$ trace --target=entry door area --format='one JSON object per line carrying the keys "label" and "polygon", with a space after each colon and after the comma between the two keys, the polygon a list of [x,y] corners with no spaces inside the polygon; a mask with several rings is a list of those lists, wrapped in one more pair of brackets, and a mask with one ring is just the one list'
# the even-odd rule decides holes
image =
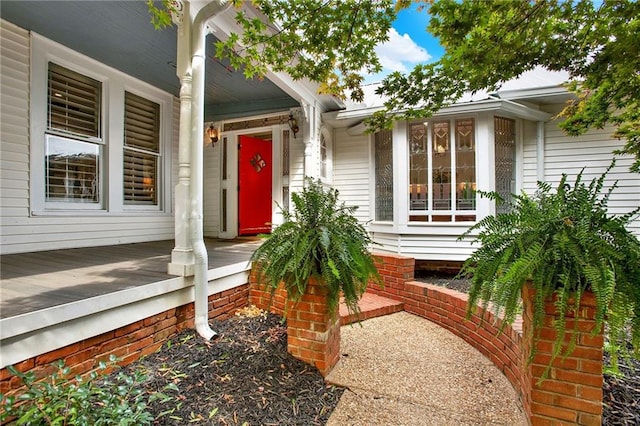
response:
{"label": "entry door area", "polygon": [[238,181],[239,185],[238,194],[238,235],[252,235],[271,232],[272,216],[272,141],[246,136],[239,136],[238,173]]}

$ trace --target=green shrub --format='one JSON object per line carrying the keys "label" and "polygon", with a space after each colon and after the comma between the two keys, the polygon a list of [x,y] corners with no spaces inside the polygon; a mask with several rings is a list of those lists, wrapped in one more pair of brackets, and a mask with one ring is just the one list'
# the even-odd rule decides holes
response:
{"label": "green shrub", "polygon": [[342,294],[346,305],[351,312],[358,312],[358,301],[366,289],[369,279],[379,283],[381,281],[369,249],[372,241],[367,231],[352,214],[356,207],[348,207],[338,201],[338,191],[334,189],[324,189],[321,182],[306,177],[303,191],[291,194],[295,212],[283,211],[284,222],[273,231],[253,254],[252,258],[257,274],[267,280],[266,285],[273,291],[283,282],[289,299],[296,302],[306,291],[308,280],[311,276],[317,277],[320,282],[328,288],[327,303],[331,311],[335,312]]}
{"label": "green shrub", "polygon": [[77,426],[122,425],[150,425],[154,418],[147,410],[147,403],[151,396],[144,393],[139,385],[147,378],[137,371],[131,377],[119,371],[106,377],[105,372],[116,367],[116,358],[112,356],[108,363],[99,362],[99,373],[94,371],[86,378],[79,376],[69,380],[70,370],[61,360],[51,365],[56,369],[53,373],[41,380],[37,380],[33,372],[23,373],[11,366],[7,368],[14,375],[20,378],[26,387],[26,391],[16,397],[0,395],[2,402],[0,421],[3,425],[7,419],[14,419],[16,425],[72,425]]}
{"label": "green shrub", "polygon": [[[554,356],[569,355],[575,345],[575,333],[567,346],[562,340],[567,330],[566,317],[568,312],[576,310],[585,291],[592,291],[596,299],[596,330],[600,330],[606,320],[608,327],[609,348],[612,352],[611,360],[615,363],[618,351],[635,352],[635,356],[640,355],[640,241],[627,229],[627,225],[639,214],[640,207],[624,215],[609,215],[607,203],[617,183],[603,192],[605,177],[616,163],[612,163],[604,174],[587,184],[582,181],[582,171],[577,177],[574,184],[570,185],[565,174],[555,190],[547,183],[539,182],[537,191],[532,197],[526,194],[514,195],[508,206],[507,213],[486,217],[466,232],[461,239],[478,232],[474,241],[482,244],[465,263],[461,273],[472,277],[468,308],[469,314],[480,300],[485,310],[492,303],[496,315],[504,314],[504,324],[511,324],[520,310],[520,299],[523,287],[528,284],[535,290],[533,318],[534,331],[540,331],[544,315],[544,301],[553,296],[558,319],[554,323],[557,338],[554,344]],[[494,192],[481,194],[500,203],[500,196]],[[631,350],[626,344],[630,338]]]}

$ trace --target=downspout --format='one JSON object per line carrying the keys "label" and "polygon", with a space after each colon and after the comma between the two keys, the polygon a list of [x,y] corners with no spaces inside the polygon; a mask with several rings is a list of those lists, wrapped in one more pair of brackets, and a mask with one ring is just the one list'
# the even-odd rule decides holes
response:
{"label": "downspout", "polygon": [[207,21],[226,9],[231,4],[224,0],[217,0],[209,3],[198,12],[193,22],[192,31],[192,48],[191,57],[192,79],[191,136],[191,171],[190,201],[191,205],[190,220],[190,234],[194,257],[195,319],[195,327],[200,336],[208,340],[217,334],[210,327],[208,321],[208,257],[203,234],[203,152],[201,143],[204,127],[204,93],[205,71],[205,46],[207,32],[205,28]]}

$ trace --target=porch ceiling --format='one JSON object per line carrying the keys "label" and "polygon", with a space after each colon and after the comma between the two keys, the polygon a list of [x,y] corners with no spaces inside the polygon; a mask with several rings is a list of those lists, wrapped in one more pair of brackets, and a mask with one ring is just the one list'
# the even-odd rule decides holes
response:
{"label": "porch ceiling", "polygon": [[[35,32],[172,94],[179,96],[179,80],[176,75],[176,27],[158,31],[152,27],[145,1],[23,1],[2,0],[0,7],[0,17],[21,27]],[[298,106],[298,102],[269,80],[246,80],[242,73],[231,71],[228,62],[214,59],[214,37],[210,34],[207,39],[207,58],[205,84],[205,120],[209,121],[267,113]]]}

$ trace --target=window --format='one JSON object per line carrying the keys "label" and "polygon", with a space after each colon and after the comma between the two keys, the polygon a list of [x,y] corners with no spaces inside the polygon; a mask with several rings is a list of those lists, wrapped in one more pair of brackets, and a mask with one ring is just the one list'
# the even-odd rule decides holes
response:
{"label": "window", "polygon": [[320,174],[322,178],[327,178],[327,160],[328,156],[327,147],[327,142],[325,137],[322,133],[320,136]]}
{"label": "window", "polygon": [[289,191],[290,163],[290,134],[289,130],[284,130],[282,133],[282,157],[281,161],[282,167],[282,206],[283,210],[288,211],[289,209],[289,200],[290,196]]}
{"label": "window", "polygon": [[[515,132],[515,120],[496,116],[494,119],[495,160],[495,164],[496,192],[506,201],[511,201],[512,195],[515,191],[515,157],[516,153]],[[496,205],[496,213],[505,213],[507,208],[505,204]]]}
{"label": "window", "polygon": [[475,141],[475,120],[471,118],[451,120],[436,120],[428,122],[414,122],[409,124],[408,132],[409,154],[409,221],[475,221],[476,195]]}
{"label": "window", "polygon": [[321,180],[326,183],[330,184],[332,179],[332,141],[330,131],[325,127],[323,127],[320,132],[319,147],[319,172]]}
{"label": "window", "polygon": [[392,132],[388,130],[384,130],[376,133],[374,138],[375,164],[375,219],[381,221],[393,221],[393,153]]}
{"label": "window", "polygon": [[128,92],[125,92],[124,143],[123,164],[124,183],[123,187],[124,203],[131,205],[158,205],[158,167],[160,154],[159,141],[160,105]]}
{"label": "window", "polygon": [[49,62],[47,84],[47,129],[45,137],[45,201],[50,202],[100,204],[100,162],[102,154],[101,115],[101,83],[83,75],[55,64]]}

